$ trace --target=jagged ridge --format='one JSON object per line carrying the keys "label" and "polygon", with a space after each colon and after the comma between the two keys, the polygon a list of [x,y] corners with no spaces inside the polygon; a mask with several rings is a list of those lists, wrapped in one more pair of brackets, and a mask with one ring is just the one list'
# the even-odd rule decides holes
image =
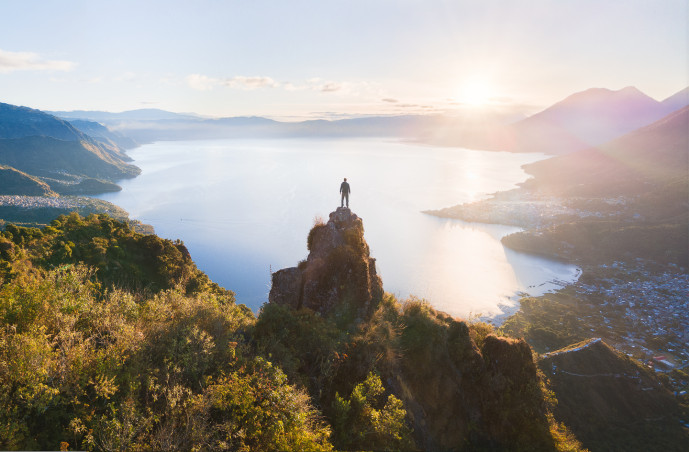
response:
{"label": "jagged ridge", "polygon": [[[558,441],[552,436],[548,407],[531,349],[525,341],[498,337],[490,333],[490,326],[476,327],[436,311],[423,301],[411,300],[400,304],[391,296],[383,296],[382,283],[375,270],[375,262],[364,239],[362,220],[346,208],[339,208],[330,214],[328,223],[315,225],[308,237],[309,257],[298,266],[274,272],[269,305],[263,308],[257,324],[255,338],[295,381],[304,381],[317,404],[324,407],[324,414],[338,425],[337,395],[350,393],[353,386],[372,372],[380,375],[386,391],[403,402],[418,446],[425,450],[450,450],[466,448],[556,450]],[[336,447],[375,447],[377,443],[335,442]]]}

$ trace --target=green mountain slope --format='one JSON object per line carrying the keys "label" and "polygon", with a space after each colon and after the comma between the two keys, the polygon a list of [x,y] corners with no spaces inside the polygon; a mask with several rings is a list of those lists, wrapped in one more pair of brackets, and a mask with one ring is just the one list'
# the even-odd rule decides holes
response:
{"label": "green mountain slope", "polygon": [[30,136],[49,136],[60,140],[73,141],[81,141],[86,139],[85,135],[67,122],[44,112],[26,107],[15,106],[10,104],[0,103],[0,138],[20,138]]}
{"label": "green mountain slope", "polygon": [[[11,166],[26,173],[44,178],[55,191],[62,193],[91,193],[95,190],[112,191],[113,187],[92,182],[79,187],[74,187],[85,178],[90,178],[112,182],[119,179],[133,177],[141,172],[138,168],[128,163],[129,159],[116,144],[111,141],[105,143],[83,133],[68,122],[38,110],[0,103],[0,164]],[[101,136],[105,137],[106,133],[99,129]]]}
{"label": "green mountain slope", "polygon": [[65,173],[70,175],[110,180],[115,180],[133,177],[140,173],[140,169],[114,157],[91,143],[76,141],[67,141],[45,136],[34,136],[25,138],[4,139],[0,140],[0,164],[8,165],[30,174],[38,176],[58,178]]}
{"label": "green mountain slope", "polygon": [[[108,145],[115,150],[125,150],[135,148],[138,144],[133,140],[118,132],[113,131],[99,123],[91,121],[74,119],[76,120],[70,120],[69,123],[85,134],[93,138],[97,139],[101,142]],[[120,153],[122,158],[127,159],[129,158],[124,153]]]}
{"label": "green mountain slope", "polygon": [[49,185],[37,178],[8,166],[0,165],[0,195],[14,195],[37,196],[56,196],[56,193],[52,191]]}

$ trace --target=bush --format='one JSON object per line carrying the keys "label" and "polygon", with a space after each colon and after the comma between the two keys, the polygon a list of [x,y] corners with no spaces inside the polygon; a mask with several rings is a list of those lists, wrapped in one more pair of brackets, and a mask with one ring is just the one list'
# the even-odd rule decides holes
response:
{"label": "bush", "polygon": [[364,381],[356,385],[348,399],[344,399],[337,394],[334,401],[332,410],[334,414],[333,422],[335,429],[333,440],[335,447],[346,450],[408,450],[414,448],[411,431],[405,423],[406,412],[401,401],[392,394],[385,397],[385,391],[379,376],[370,372]]}
{"label": "bush", "polygon": [[120,289],[100,291],[95,270],[81,265],[69,266],[42,273],[18,266],[19,276],[0,287],[0,311],[4,324],[0,331],[0,449],[57,449],[61,447],[106,450],[232,449],[237,450],[330,450],[329,429],[319,419],[307,396],[288,383],[284,374],[268,362],[253,355],[246,343],[246,336],[255,321],[252,313],[221,294],[206,292],[189,297],[182,289],[170,289],[152,297]]}

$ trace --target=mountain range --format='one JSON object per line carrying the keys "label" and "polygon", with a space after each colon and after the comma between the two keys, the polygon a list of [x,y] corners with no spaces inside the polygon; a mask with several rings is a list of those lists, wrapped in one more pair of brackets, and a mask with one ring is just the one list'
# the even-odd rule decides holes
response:
{"label": "mountain range", "polygon": [[684,107],[661,119],[603,144],[592,146],[580,151],[526,165],[525,170],[535,178],[523,185],[558,195],[577,196],[632,196],[648,192],[651,188],[663,186],[679,179],[686,179],[689,166],[689,107]]}
{"label": "mountain range", "polygon": [[552,155],[567,154],[599,145],[656,121],[675,111],[689,105],[689,88],[684,89],[662,101],[655,100],[633,87],[627,87],[618,91],[600,88],[594,88],[573,94],[536,114],[509,124],[489,123],[471,124],[469,131],[464,127],[448,127],[436,132],[435,138],[430,141],[443,145],[462,146],[479,149],[504,150],[515,152],[539,152]]}
{"label": "mountain range", "polygon": [[[14,168],[12,187],[0,188],[4,192],[16,192],[19,180],[24,180],[28,191],[41,191],[35,180],[27,179],[23,173],[48,184],[50,191],[65,194],[88,194],[120,189],[114,181],[138,175],[138,171],[125,152],[141,143],[163,140],[246,138],[326,137],[331,138],[366,137],[392,137],[415,141],[480,149],[567,154],[585,151],[573,160],[565,160],[565,166],[589,159],[598,162],[607,151],[595,149],[604,143],[652,123],[689,105],[689,87],[662,101],[656,101],[632,86],[617,91],[595,88],[574,94],[530,117],[522,118],[494,113],[470,116],[425,115],[379,116],[333,120],[312,120],[297,122],[282,122],[261,117],[205,118],[197,115],[174,113],[156,109],[143,109],[116,113],[97,111],[47,112],[0,103],[0,164]],[[560,164],[556,161],[544,164],[540,183],[545,183],[547,171],[566,182],[568,175],[549,166]],[[630,185],[633,178],[625,178],[621,173],[616,176],[616,183]],[[637,165],[660,163],[641,159]],[[600,169],[589,171],[589,176],[602,173]],[[539,165],[531,169],[538,172]]]}
{"label": "mountain range", "polygon": [[156,109],[144,109],[114,113],[95,111],[51,112],[56,116],[72,121],[77,119],[99,122],[139,142],[163,140],[211,139],[245,137],[275,138],[296,137],[397,137],[436,144],[493,150],[506,150],[516,152],[540,152],[548,154],[565,154],[600,144],[655,121],[689,104],[689,87],[662,101],[655,100],[633,87],[616,90],[594,88],[574,94],[530,117],[520,118],[496,112],[484,114],[380,116],[331,120],[312,120],[296,122],[282,122],[260,117],[205,118],[190,114],[179,114]]}
{"label": "mountain range", "polygon": [[30,191],[37,178],[50,186],[50,190],[63,194],[85,194],[117,190],[120,188],[113,181],[138,175],[141,170],[127,162],[131,161],[121,146],[134,146],[134,142],[116,134],[111,133],[101,125],[93,123],[77,122],[76,124],[93,133],[96,137],[88,135],[74,125],[64,120],[38,110],[0,103],[0,164],[18,170],[12,177],[14,188],[7,187],[9,181],[3,180],[1,188],[5,194],[16,191],[23,183]]}
{"label": "mountain range", "polygon": [[515,124],[514,131],[517,142],[516,147],[526,151],[529,145],[539,146],[531,138],[532,131],[546,130],[559,132],[563,141],[561,150],[559,144],[551,143],[550,153],[558,154],[598,145],[654,122],[680,108],[689,105],[689,90],[685,89],[661,102],[655,100],[633,87],[627,87],[617,91],[599,88],[595,88],[574,94],[541,112]]}

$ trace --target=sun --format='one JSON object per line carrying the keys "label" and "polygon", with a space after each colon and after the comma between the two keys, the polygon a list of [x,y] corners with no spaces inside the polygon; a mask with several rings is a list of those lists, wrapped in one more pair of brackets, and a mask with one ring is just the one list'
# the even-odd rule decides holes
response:
{"label": "sun", "polygon": [[481,80],[470,80],[463,84],[459,91],[459,101],[463,104],[474,107],[478,107],[485,106],[491,103],[492,100],[495,96],[495,89],[489,82]]}

